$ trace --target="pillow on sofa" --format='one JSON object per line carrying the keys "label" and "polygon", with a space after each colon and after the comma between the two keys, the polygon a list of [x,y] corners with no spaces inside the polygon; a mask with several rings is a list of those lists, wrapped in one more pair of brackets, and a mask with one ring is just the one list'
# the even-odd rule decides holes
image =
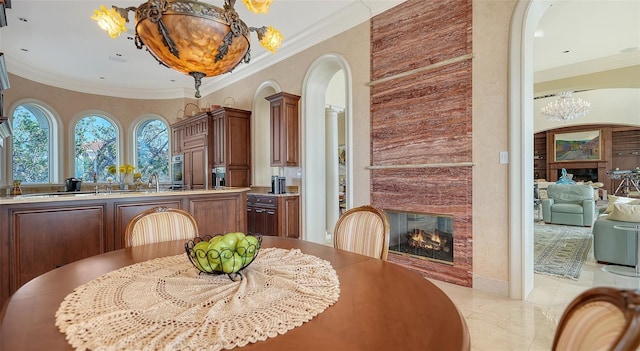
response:
{"label": "pillow on sofa", "polygon": [[608,214],[612,212],[615,203],[620,203],[634,205],[640,205],[640,199],[639,199],[617,196],[610,195],[609,197],[608,195],[608,205],[607,207],[603,213]]}
{"label": "pillow on sofa", "polygon": [[606,219],[612,220],[628,222],[636,222],[640,223],[640,205],[633,205],[622,203],[615,203],[611,212]]}

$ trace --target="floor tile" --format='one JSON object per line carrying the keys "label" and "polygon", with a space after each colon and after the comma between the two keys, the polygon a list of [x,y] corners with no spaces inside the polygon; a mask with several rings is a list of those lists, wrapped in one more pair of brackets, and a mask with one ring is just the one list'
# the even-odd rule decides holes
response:
{"label": "floor tile", "polygon": [[640,278],[619,276],[602,270],[603,265],[595,262],[592,248],[578,280],[535,274],[534,281],[534,288],[525,301],[515,300],[505,297],[430,279],[436,285],[450,297],[464,316],[467,322],[471,339],[471,348],[475,351],[529,350],[534,351],[550,350],[558,321],[567,305],[580,293],[594,286],[609,286],[621,288],[640,289]]}

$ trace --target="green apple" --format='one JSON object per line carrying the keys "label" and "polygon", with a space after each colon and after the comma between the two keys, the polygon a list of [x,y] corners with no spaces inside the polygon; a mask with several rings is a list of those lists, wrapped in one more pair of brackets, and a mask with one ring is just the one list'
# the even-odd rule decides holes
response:
{"label": "green apple", "polygon": [[229,240],[222,239],[208,246],[209,258],[209,262],[217,264],[221,264],[232,257],[235,251],[236,243],[234,240],[233,244],[233,248],[232,248]]}
{"label": "green apple", "polygon": [[222,267],[222,271],[227,274],[234,273],[238,272],[243,266],[243,262],[244,260],[241,256],[236,253],[235,252],[231,258],[224,261],[223,260]]}
{"label": "green apple", "polygon": [[258,248],[257,243],[257,241],[250,240],[251,236],[247,236],[238,242],[237,246],[236,251],[240,256],[245,257],[249,257],[253,258]]}
{"label": "green apple", "polygon": [[209,244],[207,241],[203,241],[196,244],[193,249],[193,254],[195,255],[195,259],[197,268],[203,271],[211,273],[213,270],[207,256]]}
{"label": "green apple", "polygon": [[218,242],[222,237],[222,235],[217,235],[213,237],[209,240],[210,245],[211,244]]}
{"label": "green apple", "polygon": [[254,250],[253,254],[245,256],[244,259],[244,266],[245,266],[252,262],[253,260],[256,256],[257,252],[255,251]]}
{"label": "green apple", "polygon": [[234,232],[235,236],[237,237],[238,241],[242,240],[245,236],[245,234],[241,232]]}
{"label": "green apple", "polygon": [[258,238],[252,235],[248,235],[247,237],[246,235],[246,239],[253,245],[258,249],[260,246],[260,242],[259,244]]}
{"label": "green apple", "polygon": [[238,236],[234,233],[227,233],[221,237],[220,242],[223,242],[227,245],[225,246],[235,252],[238,240]]}

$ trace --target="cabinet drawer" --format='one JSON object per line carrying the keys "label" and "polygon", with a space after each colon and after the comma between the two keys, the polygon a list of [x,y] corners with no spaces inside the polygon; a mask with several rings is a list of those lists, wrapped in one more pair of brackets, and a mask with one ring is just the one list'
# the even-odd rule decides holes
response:
{"label": "cabinet drawer", "polygon": [[251,195],[247,197],[247,200],[248,206],[257,206],[275,208],[277,205],[277,198],[273,196],[261,196]]}

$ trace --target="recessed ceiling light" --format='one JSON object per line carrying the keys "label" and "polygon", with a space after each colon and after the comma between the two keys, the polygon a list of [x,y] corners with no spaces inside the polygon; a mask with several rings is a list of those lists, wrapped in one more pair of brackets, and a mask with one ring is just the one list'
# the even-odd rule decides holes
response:
{"label": "recessed ceiling light", "polygon": [[565,53],[565,54],[570,52],[570,50],[565,50],[561,52],[564,53]]}
{"label": "recessed ceiling light", "polygon": [[127,61],[127,59],[121,56],[123,55],[120,54],[116,54],[116,56],[109,56],[108,58],[109,60],[123,63]]}
{"label": "recessed ceiling light", "polygon": [[544,37],[544,31],[542,30],[537,30],[536,32],[535,30],[534,37],[539,38]]}
{"label": "recessed ceiling light", "polygon": [[107,79],[104,77],[99,77],[99,79],[103,80]]}
{"label": "recessed ceiling light", "polygon": [[20,17],[18,19],[23,22],[28,22],[28,20],[26,18]]}
{"label": "recessed ceiling light", "polygon": [[30,51],[29,50],[24,48],[22,48],[19,50],[26,52]]}

